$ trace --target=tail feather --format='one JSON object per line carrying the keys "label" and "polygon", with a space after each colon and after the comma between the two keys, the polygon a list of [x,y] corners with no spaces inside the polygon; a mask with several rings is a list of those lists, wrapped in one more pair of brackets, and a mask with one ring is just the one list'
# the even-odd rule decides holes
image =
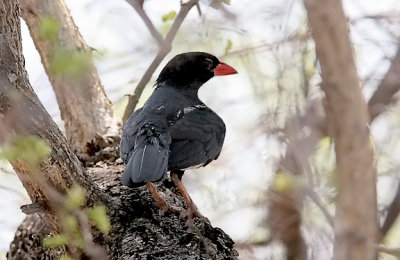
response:
{"label": "tail feather", "polygon": [[162,133],[158,135],[154,136],[154,132],[150,137],[147,132],[147,134],[141,136],[136,144],[131,157],[128,162],[124,173],[121,180],[122,184],[128,186],[141,186],[148,182],[162,181],[166,175],[168,166],[169,146],[168,138],[165,137],[166,133]]}

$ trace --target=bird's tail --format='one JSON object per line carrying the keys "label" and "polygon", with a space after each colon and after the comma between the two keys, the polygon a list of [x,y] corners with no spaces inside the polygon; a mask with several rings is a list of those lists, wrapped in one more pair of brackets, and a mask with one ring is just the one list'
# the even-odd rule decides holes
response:
{"label": "bird's tail", "polygon": [[126,168],[121,181],[123,185],[130,186],[141,186],[148,182],[160,181],[164,179],[167,173],[169,152],[170,137],[166,131],[161,131],[153,126],[144,126],[139,132],[135,142],[135,148],[133,153],[127,164]]}

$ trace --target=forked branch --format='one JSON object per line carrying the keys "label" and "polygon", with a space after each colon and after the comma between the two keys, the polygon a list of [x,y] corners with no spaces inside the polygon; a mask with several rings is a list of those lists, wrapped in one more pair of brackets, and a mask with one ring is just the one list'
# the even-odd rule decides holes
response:
{"label": "forked branch", "polygon": [[158,43],[159,47],[157,54],[148,68],[142,77],[135,89],[133,95],[129,96],[128,104],[124,113],[123,122],[125,122],[133,112],[145,87],[150,80],[154,72],[168,53],[171,51],[172,46],[172,42],[176,35],[186,16],[192,7],[198,4],[198,0],[191,0],[185,3],[181,3],[181,8],[165,38],[159,33],[152,23],[143,9],[143,2],[139,0],[126,0],[129,4],[133,6],[143,20],[152,35]]}

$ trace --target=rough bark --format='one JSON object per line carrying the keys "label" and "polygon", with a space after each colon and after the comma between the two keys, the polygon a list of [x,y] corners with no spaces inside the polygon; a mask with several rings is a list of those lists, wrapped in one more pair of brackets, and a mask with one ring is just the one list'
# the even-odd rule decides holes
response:
{"label": "rough bark", "polygon": [[65,248],[61,247],[57,248],[49,248],[41,246],[42,241],[47,235],[52,234],[52,230],[49,226],[47,222],[47,218],[42,214],[38,213],[33,213],[35,214],[28,215],[22,224],[18,228],[14,240],[11,244],[10,249],[7,255],[7,259],[22,259],[26,260],[37,259],[37,256],[58,256],[65,253]]}
{"label": "rough bark", "polygon": [[[56,74],[52,68],[52,59],[56,52],[60,50],[75,50],[81,52],[89,51],[70,15],[69,11],[63,0],[42,0],[38,1],[34,0],[21,0],[21,15],[27,24],[32,38],[41,57],[42,63],[54,89],[63,121],[64,121],[68,141],[72,148],[77,152],[80,157],[86,157],[93,154],[113,141],[118,139],[120,127],[113,115],[111,104],[106,95],[102,86],[95,67],[91,63],[84,76],[78,79],[71,79],[63,75]],[[52,17],[60,24],[59,28],[58,39],[51,41],[40,36],[40,25],[43,18]]]}
{"label": "rough bark", "polygon": [[[195,218],[193,224],[187,223],[182,217],[168,213],[161,215],[155,203],[153,198],[145,187],[131,189],[120,185],[120,177],[125,166],[118,163],[101,164],[87,168],[87,178],[91,180],[97,190],[96,203],[105,204],[112,224],[112,232],[108,235],[97,234],[95,241],[105,246],[110,259],[237,259],[237,253],[233,248],[234,243],[220,228],[213,228],[206,218]],[[28,242],[35,245],[40,245],[25,237],[34,233],[29,231],[21,232],[17,232],[9,253],[9,259],[17,259],[24,252],[23,259],[47,256],[56,256],[63,250],[47,251],[41,248],[35,248],[25,253],[24,249]],[[180,193],[169,180],[157,187],[169,204],[174,206],[184,212],[184,200],[176,195]],[[25,226],[33,225],[31,218],[24,221]],[[48,234],[39,234],[34,237],[38,239]],[[36,252],[42,253],[36,256]]]}
{"label": "rough bark", "polygon": [[[53,149],[51,156],[42,162],[41,167],[46,170],[47,178],[51,185],[61,192],[65,192],[73,183],[82,183],[86,187],[90,187],[90,183],[85,178],[83,169],[80,162],[70,148],[67,145],[64,137],[43,107],[31,87],[27,78],[27,74],[24,68],[24,60],[22,54],[18,1],[4,1],[0,3],[0,35],[0,103],[0,116],[2,119],[2,125],[8,128],[8,133],[23,134],[30,134],[35,135],[46,140]],[[46,195],[41,186],[35,185],[34,180],[22,163],[14,164],[15,169],[33,202],[40,200],[47,201]]]}
{"label": "rough bark", "polygon": [[370,142],[368,125],[369,121],[368,109],[362,95],[355,65],[353,58],[344,11],[340,0],[319,1],[315,0],[304,0],[309,23],[316,46],[316,52],[321,68],[323,84],[322,88],[326,96],[326,109],[328,128],[334,139],[337,164],[337,183],[338,187],[337,208],[335,223],[335,234],[334,259],[376,259],[377,227],[376,182],[376,171],[374,165],[374,160]]}
{"label": "rough bark", "polygon": [[[233,248],[233,241],[218,228],[213,228],[206,218],[199,218],[188,224],[183,217],[168,214],[161,216],[150,193],[144,188],[131,189],[120,185],[120,178],[124,165],[113,162],[98,162],[95,166],[84,169],[82,165],[51,118],[40,103],[29,84],[24,66],[24,60],[22,56],[18,1],[12,0],[0,1],[0,106],[1,130],[8,129],[0,133],[3,141],[13,134],[32,134],[46,140],[52,148],[51,156],[40,164],[41,176],[59,192],[64,193],[75,183],[87,189],[89,205],[100,204],[106,206],[112,226],[112,232],[107,235],[96,234],[95,242],[102,244],[111,259],[236,259],[236,252]],[[40,239],[49,232],[58,232],[57,218],[46,207],[51,199],[43,187],[22,164],[14,164],[14,168],[28,192],[32,201],[42,206],[41,218],[30,216],[18,230],[8,255],[9,259],[41,259],[56,258],[62,250],[47,250],[40,247]],[[184,201],[177,190],[168,182],[160,187],[168,203],[177,207],[183,212]],[[39,227],[43,227],[37,236],[32,236],[32,231]],[[37,222],[43,218],[46,225],[42,226]]]}

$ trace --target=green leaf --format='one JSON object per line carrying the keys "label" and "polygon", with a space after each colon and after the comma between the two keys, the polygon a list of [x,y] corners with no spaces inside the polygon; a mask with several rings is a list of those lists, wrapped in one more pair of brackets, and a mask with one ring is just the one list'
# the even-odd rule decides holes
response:
{"label": "green leaf", "polygon": [[65,225],[66,230],[67,230],[73,233],[78,233],[80,232],[80,228],[77,219],[73,216],[69,215],[64,219]]}
{"label": "green leaf", "polygon": [[78,186],[73,186],[68,192],[66,203],[66,207],[69,208],[75,208],[80,207],[84,205],[86,200],[85,197],[85,191],[82,187]]}
{"label": "green leaf", "polygon": [[162,21],[165,22],[171,21],[174,20],[175,16],[176,16],[176,12],[174,11],[170,11],[170,12],[162,16]]}
{"label": "green leaf", "polygon": [[273,182],[273,187],[275,191],[280,192],[287,192],[293,190],[293,189],[295,185],[294,179],[292,175],[287,173],[279,172],[275,175]]}
{"label": "green leaf", "polygon": [[43,246],[47,247],[51,247],[62,246],[67,244],[67,239],[65,235],[55,235],[53,236],[44,238],[42,242]]}
{"label": "green leaf", "polygon": [[230,39],[227,41],[227,44],[225,48],[225,55],[227,55],[232,48],[233,43],[232,42]]}
{"label": "green leaf", "polygon": [[53,40],[57,38],[59,30],[59,25],[58,21],[51,17],[43,17],[40,23],[39,28],[39,35],[42,39],[49,40]]}
{"label": "green leaf", "polygon": [[51,149],[49,145],[43,140],[35,136],[17,136],[12,140],[11,145],[3,146],[0,155],[0,157],[12,162],[18,160],[22,160],[28,163],[32,166],[39,165],[40,161],[49,156]]}
{"label": "green leaf", "polygon": [[60,260],[72,260],[71,256],[68,255],[68,254],[64,254],[60,256]]}
{"label": "green leaf", "polygon": [[104,233],[108,233],[110,231],[111,227],[110,221],[106,213],[106,207],[104,206],[97,206],[92,208],[87,211],[90,218],[96,225],[99,229],[101,231]]}
{"label": "green leaf", "polygon": [[160,30],[161,34],[165,37],[169,31],[171,27],[172,23],[163,23],[162,25],[161,23]]}
{"label": "green leaf", "polygon": [[72,243],[79,248],[84,248],[85,246],[85,242],[83,238],[81,229],[78,222],[77,218],[71,215],[69,215],[64,218],[65,231],[71,239]]}
{"label": "green leaf", "polygon": [[230,5],[231,1],[229,0],[213,0],[210,2],[210,6],[216,9],[219,9],[221,7],[221,3],[228,5]]}
{"label": "green leaf", "polygon": [[57,50],[51,59],[51,65],[52,71],[56,74],[67,76],[77,79],[82,78],[86,74],[87,74],[90,67],[91,61],[91,52],[87,51],[71,50]]}
{"label": "green leaf", "polygon": [[328,151],[330,149],[331,145],[332,142],[330,137],[328,136],[326,136],[322,138],[318,141],[318,148],[323,151]]}

